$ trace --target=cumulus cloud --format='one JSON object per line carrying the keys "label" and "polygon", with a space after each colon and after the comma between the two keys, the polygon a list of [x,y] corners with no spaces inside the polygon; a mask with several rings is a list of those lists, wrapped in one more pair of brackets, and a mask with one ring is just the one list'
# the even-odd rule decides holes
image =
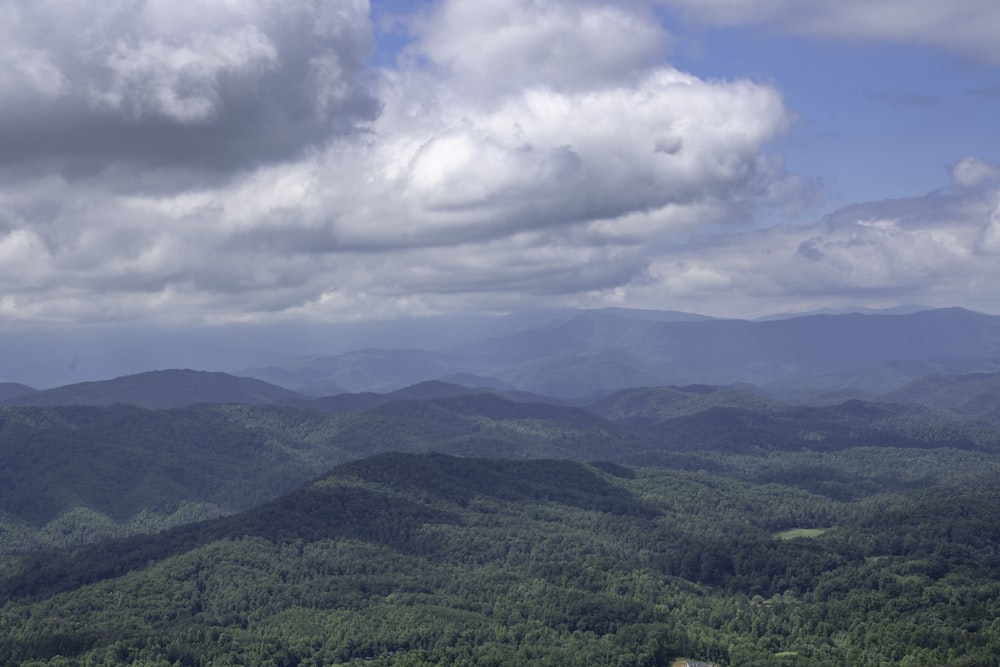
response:
{"label": "cumulus cloud", "polygon": [[480,3],[446,0],[431,10],[415,27],[420,41],[407,56],[428,62],[446,71],[456,84],[490,97],[529,87],[545,86],[558,90],[586,90],[605,84],[616,86],[661,61],[668,48],[670,37],[657,20],[636,6],[611,5],[589,1],[540,3],[529,0],[492,0]]}
{"label": "cumulus cloud", "polygon": [[[1000,165],[969,155],[953,166],[951,187],[933,196],[875,202],[845,208],[816,223],[754,230],[747,223],[768,206],[796,212],[817,190],[768,148],[790,125],[780,90],[751,80],[704,80],[665,64],[671,38],[642,2],[492,0],[482,4],[442,0],[411,22],[412,40],[395,65],[374,71],[365,62],[373,41],[366,2],[120,0],[102,4],[0,2],[0,234],[0,317],[7,321],[238,321],[382,317],[459,310],[504,310],[550,304],[667,306],[739,316],[848,304],[889,305],[900,301],[989,307],[1000,273]],[[853,5],[731,2],[683,6],[719,23],[770,20],[804,31],[811,17],[830,15],[833,29]]]}
{"label": "cumulus cloud", "polygon": [[[650,72],[633,86],[566,94],[547,89],[527,89],[486,110],[457,102],[436,108],[430,95],[439,92],[416,79],[395,81],[393,94],[409,100],[426,99],[426,126],[414,126],[389,111],[378,127],[390,139],[380,147],[376,166],[393,165],[376,183],[391,197],[398,197],[420,224],[409,231],[416,236],[446,233],[453,239],[468,234],[503,234],[521,229],[613,219],[635,212],[714,201],[721,210],[752,196],[762,172],[758,158],[765,143],[783,129],[787,120],[777,92],[748,82],[707,82],[664,67]],[[360,240],[379,232],[368,225],[352,225],[349,215],[343,222],[344,234]]]}
{"label": "cumulus cloud", "polygon": [[[768,312],[866,304],[877,307],[905,303],[947,306],[958,304],[990,311],[996,310],[995,286],[1000,279],[1000,190],[994,186],[908,199],[889,200],[849,206],[811,225],[782,225],[766,229],[715,238],[698,246],[664,252],[651,265],[649,286],[635,285],[629,298],[663,298],[664,291],[674,303],[727,303],[728,314],[736,316],[762,315]],[[992,173],[994,166],[974,158],[964,158],[955,171],[961,174],[974,164],[972,184],[981,185],[980,173]]]}
{"label": "cumulus cloud", "polygon": [[158,116],[182,124],[206,123],[217,119],[222,112],[222,94],[219,87],[222,76],[249,77],[277,66],[277,52],[273,44],[261,33],[253,27],[216,35],[199,34],[187,44],[174,45],[157,40],[133,46],[119,42],[105,60],[110,80],[106,88],[97,86],[90,92],[93,105],[102,110],[120,111],[135,121],[148,116]]}
{"label": "cumulus cloud", "polygon": [[952,168],[952,177],[954,185],[963,189],[995,186],[1000,185],[1000,166],[992,164],[975,156],[965,156]]}
{"label": "cumulus cloud", "polygon": [[442,1],[413,23],[414,39],[396,66],[373,72],[363,65],[372,40],[366,3],[350,0],[337,3],[243,1],[223,2],[112,2],[88,18],[82,4],[7,3],[3,57],[16,64],[0,83],[12,90],[12,104],[0,110],[0,253],[0,315],[13,319],[110,320],[153,318],[196,321],[307,317],[332,318],[431,312],[460,308],[498,309],[555,299],[597,298],[623,286],[650,280],[649,262],[663,248],[705,226],[746,222],[763,206],[793,206],[810,188],[766,148],[790,123],[778,90],[751,81],[703,80],[662,63],[670,38],[642,5],[496,0],[471,10],[469,3]]}
{"label": "cumulus cloud", "polygon": [[949,2],[934,0],[841,0],[837,2],[817,2],[810,0],[658,0],[664,5],[701,20],[721,25],[762,24],[801,34],[860,40],[884,40],[922,44],[947,49],[990,64],[1000,64],[1000,42],[994,37],[1000,30],[1000,6],[992,0],[953,0]]}
{"label": "cumulus cloud", "polygon": [[240,0],[222,3],[205,0],[109,2],[97,6],[77,0],[30,2],[0,1],[0,91],[5,97],[0,113],[0,166],[26,160],[98,163],[127,159],[145,167],[160,165],[225,169],[285,158],[322,141],[335,130],[346,130],[373,119],[378,106],[367,88],[364,60],[373,48],[367,2],[312,3],[305,0],[277,3],[266,0]]}

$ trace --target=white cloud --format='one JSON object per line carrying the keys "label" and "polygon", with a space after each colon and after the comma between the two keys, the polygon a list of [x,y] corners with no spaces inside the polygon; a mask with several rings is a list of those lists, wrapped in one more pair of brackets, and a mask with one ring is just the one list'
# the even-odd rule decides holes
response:
{"label": "white cloud", "polygon": [[735,316],[754,316],[787,309],[794,310],[855,305],[885,306],[908,302],[942,306],[961,305],[993,312],[1000,306],[994,287],[1000,280],[1000,264],[995,260],[1000,249],[1000,190],[975,189],[957,193],[855,205],[832,214],[820,222],[808,225],[787,225],[715,238],[700,245],[662,252],[650,265],[651,283],[629,287],[626,297],[636,302],[685,304],[695,309],[698,303],[711,303],[721,312]]}
{"label": "white cloud", "polygon": [[703,21],[723,25],[758,23],[801,34],[850,39],[905,42],[929,45],[954,51],[987,63],[1000,64],[1000,42],[995,38],[1000,31],[1000,5],[993,0],[840,0],[836,2],[818,2],[814,0],[657,0],[662,4]]}
{"label": "white cloud", "polygon": [[[383,196],[400,197],[419,227],[411,232],[465,229],[478,233],[503,234],[516,229],[604,220],[678,204],[688,204],[715,199],[728,205],[744,194],[749,200],[754,179],[760,174],[757,159],[765,144],[784,129],[787,119],[779,96],[771,89],[746,82],[707,82],[666,68],[654,70],[631,87],[608,88],[584,93],[561,93],[546,89],[528,89],[486,110],[459,103],[434,106],[432,99],[438,91],[417,80],[391,81],[402,89],[390,92],[385,99],[429,99],[416,127],[390,107],[375,128],[387,141],[377,149],[376,164],[392,164],[388,179],[375,184],[386,191]],[[367,223],[353,230],[346,219],[344,233],[368,236],[374,231]],[[667,140],[675,147],[670,153],[658,149]]]}
{"label": "white cloud", "polygon": [[410,55],[445,69],[458,85],[488,96],[516,91],[524,87],[548,87],[558,90],[587,90],[603,84],[617,85],[661,61],[669,42],[669,36],[653,17],[632,7],[590,2],[535,2],[531,0],[491,0],[473,3],[456,0],[446,0],[434,8],[418,25],[419,45]]}
{"label": "white cloud", "polygon": [[1000,254],[1000,192],[998,192],[996,198],[996,205],[990,214],[989,219],[983,227],[980,237],[976,245],[976,250],[984,254],[996,256]]}
{"label": "white cloud", "polygon": [[1000,184],[1000,166],[992,164],[975,156],[965,156],[955,164],[952,170],[953,183],[960,188],[975,188]]}
{"label": "white cloud", "polygon": [[[495,2],[468,17],[469,3],[446,2],[423,17],[415,41],[397,67],[373,73],[362,66],[371,39],[366,2],[145,2],[108,4],[74,36],[60,21],[51,45],[19,35],[19,48],[40,48],[71,85],[46,109],[19,83],[20,117],[0,109],[0,143],[23,148],[0,156],[0,249],[32,263],[32,286],[4,271],[9,317],[202,320],[298,317],[351,317],[470,308],[493,309],[559,300],[599,298],[618,289],[651,284],[650,263],[657,254],[706,225],[737,224],[750,220],[759,207],[793,205],[810,191],[767,147],[789,124],[779,91],[750,81],[703,80],[660,63],[669,36],[636,4]],[[693,269],[687,283],[705,289],[726,278],[722,271]],[[26,10],[9,3],[21,24],[41,26],[50,5]],[[82,8],[69,2],[67,15],[79,19]]]}

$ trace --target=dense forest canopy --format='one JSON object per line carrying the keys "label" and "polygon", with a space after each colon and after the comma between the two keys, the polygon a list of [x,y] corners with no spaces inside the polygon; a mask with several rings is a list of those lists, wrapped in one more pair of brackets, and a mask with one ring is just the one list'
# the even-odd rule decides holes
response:
{"label": "dense forest canopy", "polygon": [[[878,400],[855,397],[795,404],[746,386],[693,385],[632,389],[574,405],[499,391],[428,382],[395,394],[309,399],[252,385],[254,401],[162,407],[102,403],[0,407],[0,665],[667,665],[683,657],[724,665],[997,665],[1000,654],[1000,447],[993,375],[930,376]],[[241,391],[249,385],[206,375],[211,384]],[[164,374],[166,382],[198,376]]]}

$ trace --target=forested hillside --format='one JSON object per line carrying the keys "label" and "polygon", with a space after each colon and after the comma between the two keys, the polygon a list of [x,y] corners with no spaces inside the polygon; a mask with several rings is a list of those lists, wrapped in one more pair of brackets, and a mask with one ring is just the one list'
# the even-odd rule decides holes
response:
{"label": "forested hillside", "polygon": [[[3,583],[0,664],[369,665],[491,664],[574,665],[666,665],[682,655],[729,665],[995,665],[1000,651],[1000,531],[995,520],[1000,504],[994,476],[983,474],[975,459],[956,457],[949,476],[935,476],[935,462],[886,461],[880,471],[915,476],[908,488],[891,488],[852,472],[846,458],[838,467],[844,482],[858,485],[854,500],[840,500],[780,483],[752,484],[725,475],[555,461],[509,461],[391,454],[346,464],[299,491],[238,515],[148,536],[29,557],[9,569]],[[773,466],[760,460],[758,472]]]}
{"label": "forested hillside", "polygon": [[430,383],[388,395],[349,395],[290,405],[204,405],[156,410],[129,405],[0,408],[0,485],[0,555],[150,531],[238,511],[286,492],[340,463],[382,452],[444,452],[458,455],[518,459],[546,457],[699,470],[730,469],[732,457],[831,452],[873,447],[918,451],[938,449],[993,452],[1000,443],[993,413],[936,410],[920,405],[852,401],[830,406],[795,406],[765,400],[744,389],[693,387],[628,390],[584,408],[510,400],[494,393],[477,393],[452,385]]}
{"label": "forested hillside", "polygon": [[[765,398],[755,387],[694,385],[626,390],[576,408],[527,396],[430,382],[396,392],[258,404],[204,404],[165,409],[120,404],[0,408],[0,665],[427,665],[431,664],[662,665],[685,656],[726,665],[996,665],[1000,649],[1000,523],[1000,434],[995,427],[993,376],[932,377],[898,391],[898,402],[852,399],[832,404],[797,405]],[[163,374],[167,392],[147,383],[148,395],[169,396],[179,377],[245,388],[226,377]]]}

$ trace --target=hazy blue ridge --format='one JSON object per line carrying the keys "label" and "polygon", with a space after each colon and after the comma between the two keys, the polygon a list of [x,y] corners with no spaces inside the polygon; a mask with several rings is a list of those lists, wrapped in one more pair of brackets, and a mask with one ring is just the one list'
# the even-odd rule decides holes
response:
{"label": "hazy blue ridge", "polygon": [[29,386],[17,383],[0,383],[0,402],[6,401],[28,395],[37,391],[37,390]]}
{"label": "hazy blue ridge", "polygon": [[769,321],[726,320],[624,315],[613,309],[575,312],[508,334],[469,342],[446,350],[365,350],[333,356],[302,357],[296,364],[254,374],[314,393],[332,385],[351,392],[372,391],[383,393],[423,381],[464,374],[486,378],[491,383],[538,394],[577,400],[639,386],[754,384],[792,393],[806,389],[833,392],[848,389],[876,394],[891,391],[928,372],[970,372],[1000,370],[1000,318],[956,308],[897,314],[814,315]]}
{"label": "hazy blue ridge", "polygon": [[151,408],[171,408],[206,403],[264,404],[273,403],[303,403],[307,398],[293,391],[252,378],[237,377],[224,373],[181,369],[146,372],[107,380],[80,383],[13,396],[4,400],[7,405],[18,406],[102,405],[129,404]]}

